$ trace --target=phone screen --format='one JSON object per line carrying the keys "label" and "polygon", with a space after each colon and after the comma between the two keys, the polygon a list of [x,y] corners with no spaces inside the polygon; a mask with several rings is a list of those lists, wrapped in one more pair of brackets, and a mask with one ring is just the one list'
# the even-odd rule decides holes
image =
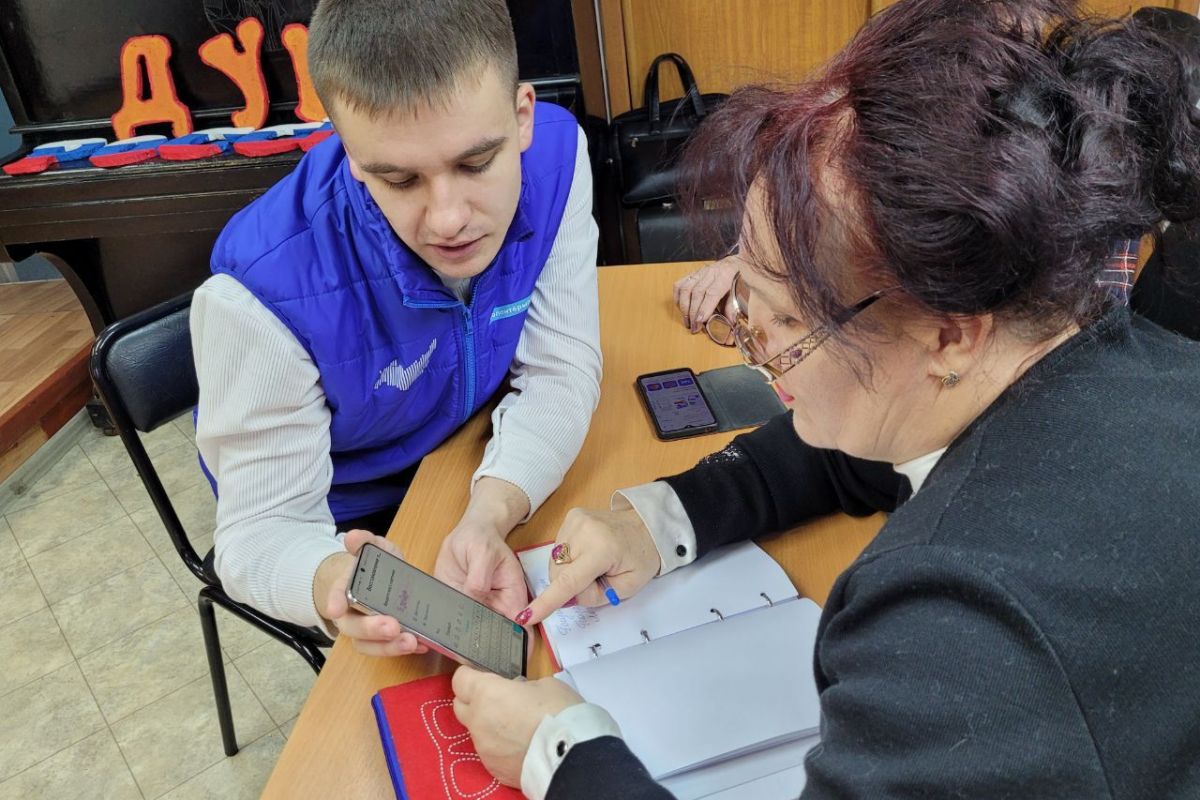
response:
{"label": "phone screen", "polygon": [[666,434],[692,428],[708,428],[716,425],[716,420],[699,389],[694,374],[688,369],[639,377],[639,381],[650,410],[662,433]]}
{"label": "phone screen", "polygon": [[472,663],[502,676],[512,678],[523,674],[525,654],[525,631],[520,625],[385,551],[368,543],[361,551],[349,589],[353,601],[373,611],[394,617],[407,629]]}

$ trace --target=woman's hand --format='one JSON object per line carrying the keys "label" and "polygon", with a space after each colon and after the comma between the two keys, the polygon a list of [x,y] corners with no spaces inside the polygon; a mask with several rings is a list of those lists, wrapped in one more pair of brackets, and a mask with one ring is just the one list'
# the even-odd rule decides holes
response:
{"label": "woman's hand", "polygon": [[573,605],[572,600],[584,605],[599,606],[608,602],[596,579],[604,575],[619,598],[628,599],[643,587],[661,570],[661,560],[650,533],[636,511],[631,508],[617,511],[577,509],[568,512],[556,538],[556,544],[566,544],[571,561],[560,565],[552,562],[549,571],[551,583],[515,620],[522,625],[535,625],[563,605]]}
{"label": "woman's hand", "polygon": [[519,787],[523,762],[536,729],[544,717],[553,716],[568,707],[584,702],[583,698],[564,683],[552,677],[531,681],[510,680],[462,665],[454,674],[452,684],[455,697],[453,708],[457,718],[469,731],[476,750],[486,769],[503,784]]}
{"label": "woman's hand", "polygon": [[729,293],[735,275],[742,265],[737,256],[727,257],[702,267],[677,281],[673,288],[674,301],[682,313],[684,325],[693,333],[699,332],[705,323],[717,308],[719,302]]}
{"label": "woman's hand", "polygon": [[356,650],[366,655],[393,656],[427,652],[428,648],[419,642],[414,635],[405,631],[397,620],[387,615],[367,615],[350,608],[347,596],[348,582],[363,544],[370,543],[400,558],[400,551],[387,539],[363,530],[352,530],[346,534],[343,542],[347,552],[330,556],[321,563],[314,579],[314,600],[318,613],[337,627],[340,633],[352,639]]}

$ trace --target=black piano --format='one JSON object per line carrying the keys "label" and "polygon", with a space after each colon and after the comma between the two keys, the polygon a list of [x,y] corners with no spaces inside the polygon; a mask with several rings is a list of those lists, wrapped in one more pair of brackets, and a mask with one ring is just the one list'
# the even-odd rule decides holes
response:
{"label": "black piano", "polygon": [[[198,286],[208,275],[209,254],[215,238],[232,214],[262,193],[294,166],[301,154],[297,151],[254,159],[230,153],[191,162],[152,161],[109,169],[63,165],[39,174],[9,176],[0,172],[0,263],[40,253],[56,266],[74,289],[97,332],[111,322]],[[122,105],[119,52],[129,37],[157,34],[166,37],[172,47],[171,70],[179,99],[189,107],[196,130],[231,125],[230,114],[244,105],[241,93],[226,76],[201,62],[199,45],[217,34],[234,31],[240,20],[252,15],[263,23],[262,66],[270,101],[267,125],[296,123],[297,79],[280,34],[287,24],[307,23],[316,0],[125,0],[119,3],[50,3],[45,0],[0,0],[0,85],[14,117],[13,131],[23,144],[7,164],[45,143],[91,137],[117,140],[110,118]],[[534,84],[539,98],[565,106],[583,119],[583,102],[570,0],[508,0],[517,38],[521,78]],[[167,124],[139,128],[137,134],[172,134]]]}

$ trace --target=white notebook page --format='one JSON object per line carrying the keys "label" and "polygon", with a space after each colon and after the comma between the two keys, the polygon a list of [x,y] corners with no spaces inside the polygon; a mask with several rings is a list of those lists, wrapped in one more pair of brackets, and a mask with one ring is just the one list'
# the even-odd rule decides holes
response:
{"label": "white notebook page", "polygon": [[568,669],[582,697],[607,709],[616,721],[631,749],[656,779],[818,732],[819,706],[811,662],[821,609],[809,599],[796,599],[696,628],[583,662]]}
{"label": "white notebook page", "polygon": [[[746,542],[716,550],[693,563],[660,578],[655,578],[634,597],[622,600],[619,606],[561,608],[545,620],[542,628],[560,666],[564,668],[646,642],[642,630],[652,641],[686,629],[719,621],[713,609],[728,617],[761,607],[795,597],[795,589],[781,567],[755,543]],[[549,555],[552,544],[519,553],[529,587],[534,596],[540,595],[549,583]],[[591,646],[599,643],[594,656]]]}
{"label": "white notebook page", "polygon": [[796,800],[805,784],[804,759],[808,752],[821,741],[819,735],[814,735],[666,778],[662,783],[677,800],[684,800],[752,798],[756,800]]}
{"label": "white notebook page", "polygon": [[[743,784],[702,796],[692,800],[798,800],[806,784],[806,775],[804,765],[800,764],[781,771],[761,776]],[[686,800],[682,796],[677,800]]]}

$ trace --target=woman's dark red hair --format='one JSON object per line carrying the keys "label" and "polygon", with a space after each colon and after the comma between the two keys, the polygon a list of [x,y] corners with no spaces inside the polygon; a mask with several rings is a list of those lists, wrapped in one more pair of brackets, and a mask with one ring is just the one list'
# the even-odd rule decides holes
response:
{"label": "woman's dark red hair", "polygon": [[1106,294],[1095,285],[1113,239],[1138,239],[1164,220],[1183,220],[1200,214],[1200,134],[1185,84],[1185,58],[1172,44],[1126,20],[1087,19],[1067,0],[904,0],[875,16],[819,74],[799,86],[742,88],[704,123],[685,156],[685,196],[692,204],[722,196],[741,214],[751,182],[762,184],[779,262],[763,265],[785,281],[806,320],[825,323],[855,299],[849,292],[897,284],[925,310],[941,313],[993,313],[1048,333],[1071,321],[1085,324],[1102,312]]}

